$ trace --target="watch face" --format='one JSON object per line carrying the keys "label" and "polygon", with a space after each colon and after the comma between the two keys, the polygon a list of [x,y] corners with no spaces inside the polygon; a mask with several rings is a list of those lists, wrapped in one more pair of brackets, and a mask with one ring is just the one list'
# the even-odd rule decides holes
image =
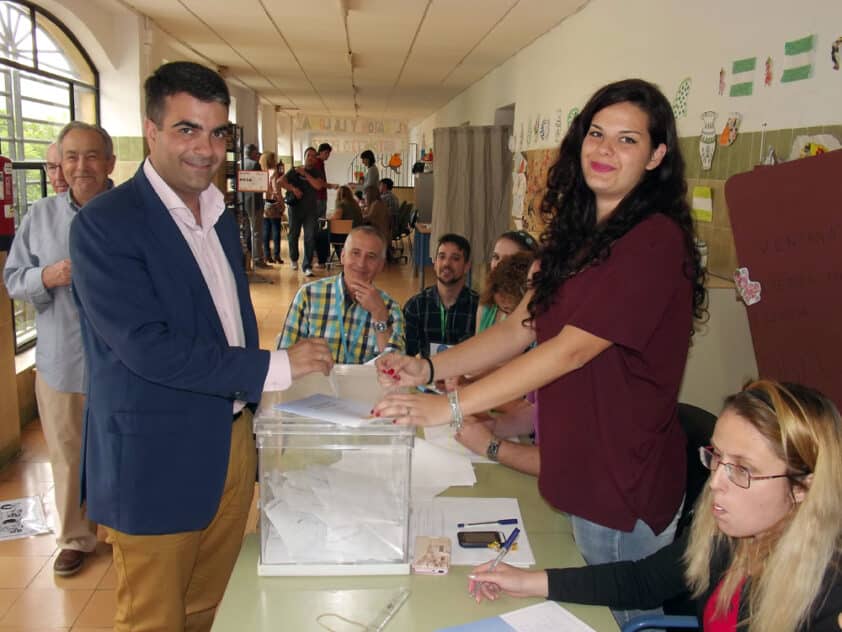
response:
{"label": "watch face", "polygon": [[380,333],[385,332],[388,328],[388,323],[385,321],[373,321],[372,325],[375,332]]}

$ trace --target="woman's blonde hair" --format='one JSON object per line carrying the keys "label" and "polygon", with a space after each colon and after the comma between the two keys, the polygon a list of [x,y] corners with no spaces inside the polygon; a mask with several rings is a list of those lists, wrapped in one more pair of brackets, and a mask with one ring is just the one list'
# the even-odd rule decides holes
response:
{"label": "woman's blonde hair", "polygon": [[277,165],[276,153],[272,151],[267,151],[260,155],[259,164],[262,171],[270,171],[274,170]]}
{"label": "woman's blonde hair", "polygon": [[[774,451],[787,465],[793,500],[792,511],[770,531],[753,537],[731,538],[720,531],[713,517],[711,492],[708,486],[698,500],[685,559],[688,584],[697,599],[719,579],[710,577],[710,563],[715,550],[725,547],[733,556],[717,599],[716,610],[720,615],[726,612],[742,580],[751,576],[749,593],[741,596],[748,604],[748,631],[753,632],[795,632],[805,622],[821,592],[824,578],[839,550],[842,532],[842,422],[834,404],[818,392],[801,385],[760,380],[749,384],[739,393],[726,399],[724,407],[749,423],[766,438]],[[796,502],[795,491],[803,492],[803,501]]]}

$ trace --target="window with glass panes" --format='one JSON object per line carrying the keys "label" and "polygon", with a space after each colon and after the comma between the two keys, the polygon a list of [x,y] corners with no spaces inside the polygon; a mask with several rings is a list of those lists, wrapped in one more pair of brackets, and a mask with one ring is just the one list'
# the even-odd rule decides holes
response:
{"label": "window with glass panes", "polygon": [[[57,137],[63,126],[71,120],[80,120],[92,123],[99,123],[99,93],[98,74],[89,57],[69,30],[53,16],[31,3],[11,0],[0,0],[0,153],[13,161],[16,227],[34,202],[52,192],[46,189],[42,172],[47,148]],[[37,337],[34,306],[21,301],[13,301],[16,352],[32,344]]]}

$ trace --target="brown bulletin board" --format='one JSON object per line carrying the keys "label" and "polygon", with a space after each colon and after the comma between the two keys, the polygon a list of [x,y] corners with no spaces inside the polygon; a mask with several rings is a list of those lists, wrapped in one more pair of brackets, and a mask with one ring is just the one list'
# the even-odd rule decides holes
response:
{"label": "brown bulletin board", "polygon": [[526,173],[527,185],[523,211],[524,229],[535,235],[539,235],[544,229],[545,225],[540,213],[541,203],[546,192],[548,171],[558,158],[559,148],[552,149],[541,149],[522,152],[527,162],[527,169]]}
{"label": "brown bulletin board", "polygon": [[751,333],[761,377],[798,382],[821,390],[839,406],[842,402],[842,327],[839,322],[842,308],[842,150],[769,167],[762,167],[734,176],[727,181],[725,189],[739,266],[748,268],[750,279],[761,284],[761,301],[747,308]]}

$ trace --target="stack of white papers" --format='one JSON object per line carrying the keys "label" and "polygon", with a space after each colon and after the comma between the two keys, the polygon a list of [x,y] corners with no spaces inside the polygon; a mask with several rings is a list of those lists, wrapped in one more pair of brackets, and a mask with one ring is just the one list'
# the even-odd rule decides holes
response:
{"label": "stack of white papers", "polygon": [[419,502],[431,499],[452,486],[472,486],[476,484],[476,476],[470,460],[466,456],[457,454],[446,449],[435,445],[423,439],[415,439],[412,460],[412,502]]}

